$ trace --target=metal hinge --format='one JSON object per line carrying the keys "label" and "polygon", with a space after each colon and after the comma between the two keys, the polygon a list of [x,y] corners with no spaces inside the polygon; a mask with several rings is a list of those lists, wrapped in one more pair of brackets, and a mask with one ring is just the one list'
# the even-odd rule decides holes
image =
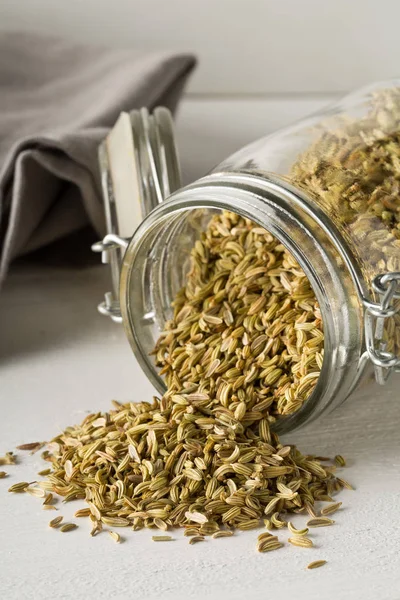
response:
{"label": "metal hinge", "polygon": [[[118,261],[119,256],[113,256],[121,250],[126,250],[129,242],[129,238],[123,238],[115,234],[107,234],[102,240],[92,245],[92,251],[102,253],[102,264],[112,264],[113,258]],[[122,323],[122,319],[119,301],[114,296],[113,292],[107,292],[105,295],[105,300],[97,306],[100,313],[111,318],[115,322]]]}
{"label": "metal hinge", "polygon": [[387,344],[384,340],[385,325],[388,319],[393,317],[400,312],[400,306],[397,306],[395,301],[400,299],[400,272],[391,272],[377,275],[373,282],[373,288],[380,298],[380,303],[375,303],[363,298],[363,303],[365,307],[365,336],[367,353],[375,368],[375,374],[376,380],[380,385],[385,384],[391,374],[400,371],[400,358],[392,352],[387,351]]}

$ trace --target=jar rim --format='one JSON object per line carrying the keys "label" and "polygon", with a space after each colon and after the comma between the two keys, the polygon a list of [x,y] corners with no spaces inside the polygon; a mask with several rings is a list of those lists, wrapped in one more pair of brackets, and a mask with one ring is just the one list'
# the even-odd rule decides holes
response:
{"label": "jar rim", "polygon": [[[144,350],[138,330],[137,308],[131,302],[131,286],[138,283],[136,259],[139,249],[150,232],[167,227],[173,215],[200,208],[212,208],[232,211],[251,220],[270,231],[292,254],[306,274],[320,304],[325,336],[325,357],[316,387],[301,409],[295,413],[277,420],[276,431],[283,432],[293,429],[315,418],[329,407],[341,403],[351,392],[364,370],[363,335],[361,311],[362,298],[366,292],[361,273],[342,236],[310,200],[307,196],[283,180],[274,176],[244,172],[236,173],[214,173],[177,192],[151,212],[141,224],[132,238],[124,257],[121,273],[120,296],[124,327],[129,341],[138,360],[149,379],[161,393],[165,391],[165,384]],[[331,310],[331,302],[340,302],[340,317]],[[327,287],[331,295],[336,294],[337,298],[327,298]],[[318,271],[321,267],[326,269],[322,276]],[[339,258],[342,263],[339,268],[335,262]]]}

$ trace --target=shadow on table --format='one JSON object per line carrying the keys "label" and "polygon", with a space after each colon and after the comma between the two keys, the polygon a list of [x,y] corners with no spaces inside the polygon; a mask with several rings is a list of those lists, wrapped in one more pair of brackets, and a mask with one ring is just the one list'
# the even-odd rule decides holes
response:
{"label": "shadow on table", "polygon": [[[15,262],[0,293],[0,361],[2,365],[21,357],[35,353],[42,353],[76,345],[86,339],[98,343],[121,332],[121,328],[99,314],[96,308],[111,284],[108,269],[99,263],[99,257],[90,251],[90,244],[94,238],[94,233],[79,236],[72,236],[63,242],[58,242]],[[74,253],[68,254],[72,243],[74,247]]]}

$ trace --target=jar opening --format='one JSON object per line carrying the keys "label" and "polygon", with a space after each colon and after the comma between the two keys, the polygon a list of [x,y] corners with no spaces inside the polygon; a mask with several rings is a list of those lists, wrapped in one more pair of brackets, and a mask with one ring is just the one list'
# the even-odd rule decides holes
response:
{"label": "jar opening", "polygon": [[[236,190],[235,199],[221,191],[211,199],[203,188],[196,196],[192,190],[183,191],[150,214],[136,233],[127,251],[121,279],[121,304],[128,337],[140,363],[159,392],[164,393],[167,387],[161,376],[167,374],[168,383],[177,376],[178,385],[190,382],[190,370],[195,366],[198,371],[209,367],[210,359],[215,361],[217,374],[231,385],[233,395],[241,389],[241,396],[247,385],[261,393],[259,400],[272,397],[279,419],[275,427],[280,431],[293,428],[318,414],[332,398],[332,372],[339,364],[356,366],[359,357],[346,361],[351,343],[360,333],[353,325],[344,330],[338,314],[349,320],[348,304],[344,302],[342,285],[338,281],[338,273],[318,272],[319,264],[328,262],[325,251],[318,247],[319,254],[314,257],[312,244],[317,242],[302,225],[282,213],[278,219],[263,206],[238,201],[242,193]],[[210,248],[204,246],[204,240],[212,243],[229,236],[220,217],[228,209],[241,226],[246,218],[248,231],[242,234],[238,232],[226,243],[227,251],[213,258],[214,276],[216,262],[224,273],[214,281],[206,280]],[[190,281],[192,297],[197,284],[201,299],[191,315],[180,290]],[[232,275],[242,261],[245,268],[238,278],[238,288],[230,299],[224,288],[236,278]],[[231,302],[236,302],[230,328],[224,320],[225,298],[229,311]],[[166,337],[170,346],[157,342],[167,323],[175,314]],[[182,320],[188,318],[194,341],[182,329]],[[226,338],[239,339],[231,344],[232,361],[229,356],[228,342],[223,337],[226,328]],[[193,263],[201,273],[200,280],[193,282]],[[168,365],[170,348],[177,349],[173,357],[173,368]],[[158,348],[156,356],[161,375],[157,371],[151,351]],[[292,281],[298,283],[297,296],[293,297]],[[191,191],[191,200],[185,204],[183,197]],[[263,252],[271,264],[266,264],[260,258]],[[329,361],[323,359],[324,347],[329,353]],[[332,294],[332,278],[339,284]],[[254,330],[249,332],[249,322],[252,317]],[[248,290],[245,284],[247,274],[251,283]],[[273,263],[278,253],[279,257],[275,272]],[[210,344],[215,353],[201,344]],[[275,202],[274,206],[278,213],[282,209]],[[246,255],[250,256],[250,262],[246,266]],[[185,350],[188,343],[190,357]]]}

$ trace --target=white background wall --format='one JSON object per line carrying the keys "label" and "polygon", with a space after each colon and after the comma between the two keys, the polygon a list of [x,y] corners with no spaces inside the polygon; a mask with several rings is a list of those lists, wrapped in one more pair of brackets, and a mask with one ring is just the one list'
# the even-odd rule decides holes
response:
{"label": "white background wall", "polygon": [[183,155],[183,166],[187,179],[201,174],[240,146],[313,110],[348,90],[372,81],[400,75],[400,1],[394,0],[232,0],[0,0],[0,29],[27,29],[57,33],[82,41],[89,41],[117,46],[134,46],[149,50],[166,49],[192,51],[199,57],[199,67],[190,84],[178,118],[178,133]]}

